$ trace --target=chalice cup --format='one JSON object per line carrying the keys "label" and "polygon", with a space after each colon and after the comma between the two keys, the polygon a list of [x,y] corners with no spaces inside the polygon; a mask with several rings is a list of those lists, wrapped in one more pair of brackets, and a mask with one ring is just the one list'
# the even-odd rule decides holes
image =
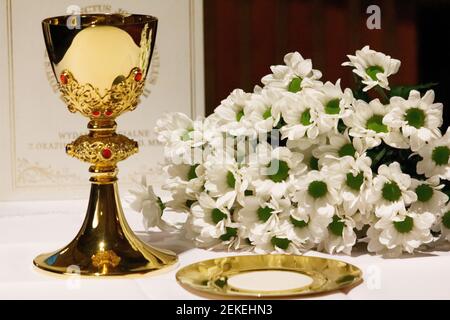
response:
{"label": "chalice cup", "polygon": [[89,119],[88,127],[89,134],[81,136],[66,147],[66,152],[71,156],[90,164],[91,186],[89,202],[85,219],[80,231],[73,241],[65,247],[55,252],[38,256],[33,260],[36,266],[47,271],[63,274],[76,273],[89,276],[115,276],[144,273],[160,269],[173,264],[178,260],[176,254],[167,250],[157,249],[142,242],[133,232],[126,221],[118,194],[117,179],[117,163],[138,152],[138,143],[123,135],[116,133],[116,118],[124,113],[135,109],[143,92],[155,43],[158,19],[147,15],[102,14],[88,14],[76,16],[62,16],[45,19],[42,23],[47,52],[64,101],[72,113],[80,113]]}

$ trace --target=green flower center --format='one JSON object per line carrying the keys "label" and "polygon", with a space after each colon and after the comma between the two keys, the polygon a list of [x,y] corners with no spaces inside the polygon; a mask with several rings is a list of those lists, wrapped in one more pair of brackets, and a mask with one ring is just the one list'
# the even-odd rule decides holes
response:
{"label": "green flower center", "polygon": [[356,191],[360,191],[360,189],[364,181],[364,176],[362,172],[359,172],[355,177],[352,173],[348,173],[346,176],[346,185],[350,188]]}
{"label": "green flower center", "polygon": [[236,228],[234,228],[226,227],[226,233],[220,236],[220,239],[223,241],[228,241],[232,238],[233,238],[237,236],[238,229]]}
{"label": "green flower center", "polygon": [[197,178],[196,169],[199,166],[197,165],[193,165],[195,166],[191,166],[188,172],[187,179],[188,177],[188,181],[192,180]]}
{"label": "green flower center", "polygon": [[372,117],[367,120],[366,127],[367,129],[372,130],[378,133],[386,133],[388,132],[388,128],[387,126],[383,124],[383,118],[385,118],[381,115],[373,115]]}
{"label": "green flower center", "polygon": [[418,129],[424,126],[425,122],[426,116],[424,111],[418,108],[412,108],[406,111],[405,118],[409,125],[414,127]]}
{"label": "green flower center", "polygon": [[343,145],[338,151],[338,153],[339,157],[350,156],[354,157],[356,152],[356,151],[352,143],[350,143]]}
{"label": "green flower center", "polygon": [[293,78],[288,87],[288,91],[294,93],[296,93],[300,91],[301,89],[301,84],[303,80],[302,78],[298,77],[294,78]]}
{"label": "green flower center", "polygon": [[301,114],[300,119],[300,123],[305,126],[312,124],[310,110],[311,109],[307,109]]}
{"label": "green flower center", "polygon": [[414,225],[414,220],[410,217],[408,216],[407,215],[403,221],[394,221],[393,223],[396,230],[400,233],[405,234],[403,233],[408,233],[413,229]]}
{"label": "green flower center", "polygon": [[326,195],[328,191],[327,185],[325,182],[321,181],[314,181],[310,183],[308,187],[308,192],[310,195],[311,196],[316,199],[320,198]]}
{"label": "green flower center", "polygon": [[438,165],[447,165],[449,161],[450,155],[450,149],[446,146],[439,146],[434,149],[432,153],[432,160]]}
{"label": "green flower center", "polygon": [[434,192],[433,188],[426,184],[422,184],[416,188],[415,193],[417,194],[418,200],[418,201],[422,202],[426,202],[430,200],[432,197]]}
{"label": "green flower center", "polygon": [[226,178],[227,186],[232,189],[234,189],[236,184],[236,179],[234,175],[231,171],[228,171],[227,174]]}
{"label": "green flower center", "polygon": [[339,216],[335,215],[334,217],[333,215],[333,220],[328,226],[329,231],[333,234],[337,236],[342,236],[345,225],[345,224],[341,219]]}
{"label": "green flower center", "polygon": [[192,129],[193,128],[189,129],[180,137],[182,141],[187,141],[191,140],[191,134],[194,130]]}
{"label": "green flower center", "polygon": [[340,113],[340,99],[334,99],[330,101],[325,105],[325,110],[326,114],[335,115]]}
{"label": "green flower center", "polygon": [[308,223],[302,220],[297,220],[291,216],[290,215],[290,220],[293,225],[297,228],[301,229],[307,227]]}
{"label": "green flower center", "polygon": [[312,156],[310,159],[309,164],[310,169],[313,170],[319,170],[319,160],[316,158]]}
{"label": "green flower center", "polygon": [[442,218],[442,224],[448,229],[450,229],[450,211],[447,211]]}
{"label": "green flower center", "polygon": [[262,208],[260,207],[257,211],[257,213],[259,220],[263,222],[267,222],[268,220],[272,215],[273,211],[270,207],[266,207]]}
{"label": "green flower center", "polygon": [[284,181],[288,178],[289,174],[289,167],[287,163],[287,162],[280,160],[276,160],[276,159],[272,161],[277,161],[278,163],[278,169],[276,173],[267,176],[274,182],[278,182],[277,183]]}
{"label": "green flower center", "polygon": [[244,111],[242,108],[240,111],[236,113],[236,121],[239,122],[240,122],[242,118],[244,115]]}
{"label": "green flower center", "polygon": [[227,215],[218,209],[216,208],[211,211],[211,213],[212,221],[216,224],[217,224],[221,221],[225,219],[226,219]]}
{"label": "green flower center", "polygon": [[291,241],[288,239],[283,238],[279,238],[274,236],[271,240],[272,245],[281,249],[286,250],[288,247]]}
{"label": "green flower center", "polygon": [[389,201],[394,202],[400,199],[402,194],[401,190],[396,182],[390,181],[392,182],[389,182],[385,183],[382,189],[382,195],[384,199]]}
{"label": "green flower center", "polygon": [[371,66],[367,68],[366,69],[367,76],[368,74],[372,80],[376,81],[378,80],[376,76],[379,73],[383,73],[384,71],[384,69],[380,66]]}
{"label": "green flower center", "polygon": [[263,114],[263,119],[265,120],[271,117],[272,117],[272,112],[271,114],[272,109],[270,106]]}

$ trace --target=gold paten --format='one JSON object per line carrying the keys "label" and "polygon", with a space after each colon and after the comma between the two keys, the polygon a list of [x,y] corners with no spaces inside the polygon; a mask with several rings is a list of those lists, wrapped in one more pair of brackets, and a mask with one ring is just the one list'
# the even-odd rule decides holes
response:
{"label": "gold paten", "polygon": [[[350,288],[362,282],[362,273],[360,269],[350,264],[336,260],[322,258],[291,255],[250,255],[246,256],[236,256],[207,260],[186,266],[177,272],[176,278],[180,285],[187,289],[201,294],[222,296],[267,298],[312,295]],[[228,284],[228,279],[233,276],[249,272],[268,270],[287,271],[296,272],[311,277],[313,281],[310,285],[287,290],[258,292],[234,287]]]}
{"label": "gold paten", "polygon": [[42,269],[61,274],[73,274],[73,270],[79,270],[81,275],[92,276],[118,276],[145,273],[163,268],[177,262],[177,256],[173,252],[154,248],[142,242],[132,231],[125,219],[118,194],[117,179],[117,163],[138,152],[138,143],[124,136],[116,133],[116,118],[125,112],[134,110],[144,89],[145,81],[154,47],[157,28],[157,19],[151,16],[142,15],[102,14],[80,15],[78,27],[67,28],[68,16],[50,18],[43,21],[43,28],[47,49],[54,73],[58,81],[62,97],[71,112],[78,112],[91,120],[88,125],[89,133],[80,137],[66,147],[67,154],[80,160],[91,164],[91,191],[85,220],[81,229],[73,241],[61,250],[36,257],[33,264]]}

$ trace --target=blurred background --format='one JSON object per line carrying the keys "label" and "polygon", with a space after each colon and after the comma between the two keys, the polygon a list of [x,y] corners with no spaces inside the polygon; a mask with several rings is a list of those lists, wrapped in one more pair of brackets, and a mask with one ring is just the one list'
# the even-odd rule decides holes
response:
{"label": "blurred background", "polygon": [[[265,74],[270,73],[269,65],[282,64],[284,55],[289,52],[298,51],[306,58],[312,58],[314,68],[323,71],[323,80],[334,82],[341,77],[343,87],[352,85],[353,78],[350,67],[341,67],[341,63],[347,60],[346,56],[367,45],[402,61],[399,73],[390,79],[390,83],[396,85],[409,85],[432,82],[440,83],[435,89],[438,101],[450,106],[450,56],[446,49],[450,30],[449,23],[450,1],[446,0],[396,1],[392,0],[374,1],[344,0],[205,0],[204,5],[206,114],[210,114],[233,89],[238,87],[250,92]],[[366,23],[370,15],[366,12],[369,5],[378,5],[381,10],[381,29],[368,30]],[[450,114],[447,109],[444,118],[448,127]]]}

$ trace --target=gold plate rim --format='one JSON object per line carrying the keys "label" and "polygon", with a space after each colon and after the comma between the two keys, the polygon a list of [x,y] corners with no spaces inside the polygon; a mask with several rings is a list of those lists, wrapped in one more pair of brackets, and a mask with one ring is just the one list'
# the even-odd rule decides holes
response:
{"label": "gold plate rim", "polygon": [[[268,255],[242,255],[222,257],[200,261],[190,264],[180,269],[175,276],[179,285],[189,292],[199,295],[203,295],[209,298],[266,298],[273,299],[277,298],[302,297],[325,294],[346,289],[350,290],[363,282],[363,278],[361,269],[350,263],[340,260],[321,257],[304,256],[302,255],[270,254]],[[257,271],[269,271],[290,271],[309,276],[313,279],[313,283],[302,287],[279,291],[265,291],[261,292],[237,288],[227,284],[220,287],[214,284],[221,278],[227,279],[230,275],[242,274]],[[219,273],[214,276],[204,274],[202,280],[202,284],[198,283],[198,277],[201,273],[198,267],[209,267],[219,269]],[[327,267],[333,267],[332,269],[322,270],[315,270],[312,266],[306,268],[309,261],[319,265],[322,264]],[[235,264],[251,262],[252,259],[257,264],[250,266],[245,263],[245,269],[237,267]],[[225,266],[227,262],[234,263],[233,267],[224,271],[219,266]],[[336,279],[330,279],[330,275],[334,272],[340,278]],[[307,265],[302,265],[303,268],[295,267],[298,262],[302,262]],[[278,265],[267,265],[270,261],[278,263]],[[342,279],[347,279],[348,281],[337,282]],[[289,263],[293,263],[294,266],[288,267]],[[227,264],[227,268],[231,267]]]}

